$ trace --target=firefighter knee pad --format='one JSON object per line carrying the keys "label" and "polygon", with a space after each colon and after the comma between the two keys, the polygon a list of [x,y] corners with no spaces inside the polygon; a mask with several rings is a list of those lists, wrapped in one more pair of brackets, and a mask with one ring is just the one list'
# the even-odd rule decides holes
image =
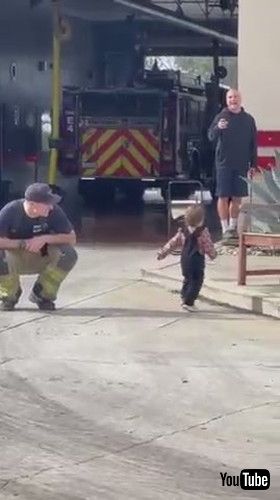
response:
{"label": "firefighter knee pad", "polygon": [[57,264],[60,269],[66,272],[68,272],[73,268],[77,261],[78,257],[76,250],[70,245],[66,245],[61,248],[61,255]]}
{"label": "firefighter knee pad", "polygon": [[5,250],[0,250],[0,276],[3,276],[9,274],[9,269],[8,264],[6,258],[6,254]]}

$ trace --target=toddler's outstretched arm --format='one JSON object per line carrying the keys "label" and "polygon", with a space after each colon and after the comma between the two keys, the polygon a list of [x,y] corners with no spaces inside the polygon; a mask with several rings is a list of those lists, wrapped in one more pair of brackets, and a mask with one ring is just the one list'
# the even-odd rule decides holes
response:
{"label": "toddler's outstretched arm", "polygon": [[157,260],[161,260],[163,259],[174,250],[182,249],[183,246],[185,242],[185,235],[182,230],[183,229],[178,229],[178,230],[174,237],[173,237],[158,251],[157,256]]}

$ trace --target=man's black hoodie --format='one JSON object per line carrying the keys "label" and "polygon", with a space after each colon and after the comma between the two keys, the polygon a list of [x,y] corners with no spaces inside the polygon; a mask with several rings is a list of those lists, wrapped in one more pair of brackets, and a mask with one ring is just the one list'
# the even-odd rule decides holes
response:
{"label": "man's black hoodie", "polygon": [[[214,119],[209,129],[208,134],[209,141],[215,141],[215,160],[217,168],[230,168],[238,171],[243,174],[247,172],[249,168],[257,166],[257,132],[254,118],[243,109],[238,113],[231,112],[228,108],[224,108]],[[220,119],[224,119],[229,123],[226,129],[219,129],[217,125]]]}

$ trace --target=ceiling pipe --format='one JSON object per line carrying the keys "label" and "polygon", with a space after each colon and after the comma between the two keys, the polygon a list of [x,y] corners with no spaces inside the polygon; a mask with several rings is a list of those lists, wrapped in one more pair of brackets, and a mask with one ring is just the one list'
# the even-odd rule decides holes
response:
{"label": "ceiling pipe", "polygon": [[139,1],[135,0],[114,0],[114,2],[150,15],[156,17],[160,18],[171,23],[178,25],[182,27],[201,34],[224,42],[233,45],[238,46],[238,39],[232,36],[224,34],[215,30],[205,27],[201,25],[180,17],[174,13],[167,9],[159,6],[153,5],[146,0]]}

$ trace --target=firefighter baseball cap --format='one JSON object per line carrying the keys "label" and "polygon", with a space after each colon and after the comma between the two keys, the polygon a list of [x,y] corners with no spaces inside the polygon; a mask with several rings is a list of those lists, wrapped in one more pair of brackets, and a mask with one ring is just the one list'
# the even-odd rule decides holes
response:
{"label": "firefighter baseball cap", "polygon": [[58,195],[53,193],[50,188],[48,184],[44,183],[34,183],[27,187],[25,194],[25,200],[30,202],[46,204],[51,205],[57,204],[61,201],[61,197]]}

